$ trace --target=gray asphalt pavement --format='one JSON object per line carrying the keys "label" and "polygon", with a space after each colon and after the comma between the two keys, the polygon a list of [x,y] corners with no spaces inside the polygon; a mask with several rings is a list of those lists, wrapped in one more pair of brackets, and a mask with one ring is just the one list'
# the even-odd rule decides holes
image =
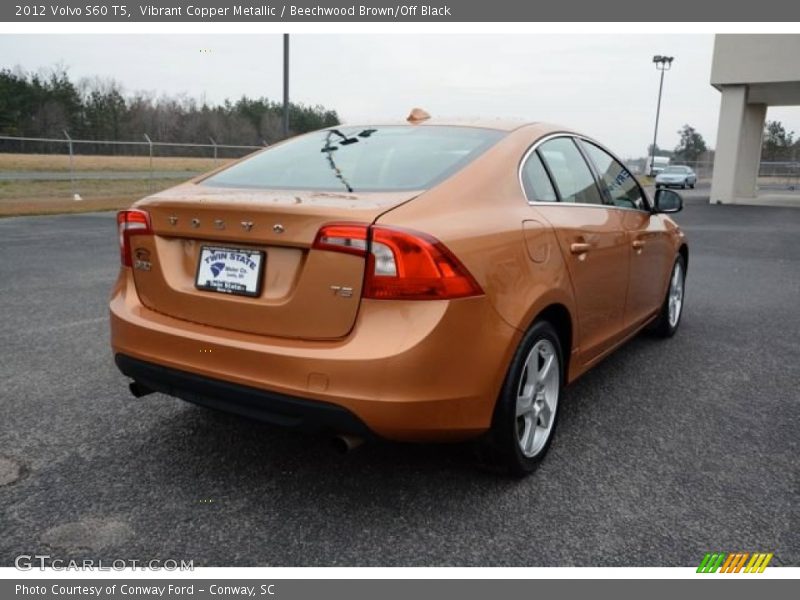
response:
{"label": "gray asphalt pavement", "polygon": [[57,558],[193,559],[196,566],[403,565],[547,566],[697,565],[706,551],[774,551],[773,565],[800,565],[798,424],[800,420],[800,209],[714,206],[692,199],[677,218],[689,233],[691,245],[685,316],[679,334],[667,342],[640,335],[566,391],[557,437],[546,461],[534,476],[518,482],[477,470],[469,446],[421,446],[375,443],[344,456],[329,452],[329,442],[204,409],[156,394],[135,401],[111,361],[106,314],[107,296],[119,264],[113,214],[0,219],[0,301],[3,311],[0,371],[0,566],[11,566],[17,554],[48,553]]}

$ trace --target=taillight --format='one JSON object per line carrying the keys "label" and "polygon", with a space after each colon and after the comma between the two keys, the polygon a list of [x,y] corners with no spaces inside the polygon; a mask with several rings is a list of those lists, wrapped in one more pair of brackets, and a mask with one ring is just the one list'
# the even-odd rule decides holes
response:
{"label": "taillight", "polygon": [[334,223],[321,227],[313,246],[317,249],[349,253],[367,257],[366,273],[362,295],[366,298],[379,299],[402,299],[413,300],[448,299],[479,295],[483,293],[480,287],[464,266],[441,242],[429,235],[409,230],[388,227],[346,223]]}
{"label": "taillight", "polygon": [[122,210],[117,213],[117,222],[119,238],[120,252],[120,256],[122,265],[128,267],[132,266],[130,237],[133,235],[152,234],[152,230],[150,224],[149,214],[142,210],[130,209],[128,210]]}
{"label": "taillight", "polygon": [[370,251],[364,293],[364,297],[378,299],[448,299],[479,295],[483,293],[480,287],[460,261],[440,242],[428,234],[374,225],[371,229]]}
{"label": "taillight", "polygon": [[313,245],[314,249],[328,250],[365,256],[366,252],[369,227],[366,225],[355,223],[334,223],[323,226],[318,232]]}

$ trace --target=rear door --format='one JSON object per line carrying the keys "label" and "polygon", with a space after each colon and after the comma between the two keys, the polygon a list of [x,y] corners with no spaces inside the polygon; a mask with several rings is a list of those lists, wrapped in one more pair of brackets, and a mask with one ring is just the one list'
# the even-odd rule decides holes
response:
{"label": "rear door", "polygon": [[672,255],[670,241],[661,216],[651,214],[648,200],[643,190],[628,170],[605,150],[590,142],[582,141],[587,154],[595,166],[608,201],[617,207],[628,246],[627,252],[630,260],[630,281],[626,298],[624,322],[626,330],[635,328],[657,311],[663,300],[667,278],[672,266]]}
{"label": "rear door", "polygon": [[529,155],[523,169],[523,182],[529,200],[554,228],[567,266],[575,295],[578,316],[578,341],[584,361],[589,361],[603,353],[618,339],[623,325],[623,314],[628,281],[628,256],[626,240],[619,214],[603,202],[603,197],[592,172],[573,137],[563,136],[546,141]]}

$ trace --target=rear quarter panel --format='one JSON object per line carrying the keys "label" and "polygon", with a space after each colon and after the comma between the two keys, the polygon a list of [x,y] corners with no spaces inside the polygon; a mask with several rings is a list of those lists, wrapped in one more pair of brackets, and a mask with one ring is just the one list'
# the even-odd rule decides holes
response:
{"label": "rear quarter panel", "polygon": [[[504,321],[522,333],[527,330],[542,311],[552,304],[562,304],[573,317],[573,337],[577,339],[577,322],[574,316],[574,299],[565,264],[554,232],[545,219],[526,201],[518,179],[518,169],[521,158],[530,145],[543,136],[553,132],[552,128],[530,125],[514,131],[464,169],[412,201],[388,212],[378,220],[382,224],[411,228],[433,235],[444,243],[463,263],[479,283],[491,304]],[[517,339],[507,353],[508,362],[516,347]]]}

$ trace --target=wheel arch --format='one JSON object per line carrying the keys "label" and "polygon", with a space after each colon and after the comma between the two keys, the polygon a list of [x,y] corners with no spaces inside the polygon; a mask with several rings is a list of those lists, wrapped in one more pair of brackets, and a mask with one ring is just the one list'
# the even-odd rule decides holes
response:
{"label": "wheel arch", "polygon": [[686,273],[688,272],[689,258],[689,251],[687,243],[682,243],[678,250],[679,255],[683,257],[684,263],[684,272]]}
{"label": "wheel arch", "polygon": [[530,328],[539,321],[546,320],[554,327],[558,335],[562,351],[564,364],[563,373],[564,384],[567,385],[571,355],[574,344],[575,329],[572,316],[568,308],[563,304],[557,302],[548,305],[536,314],[530,324]]}

